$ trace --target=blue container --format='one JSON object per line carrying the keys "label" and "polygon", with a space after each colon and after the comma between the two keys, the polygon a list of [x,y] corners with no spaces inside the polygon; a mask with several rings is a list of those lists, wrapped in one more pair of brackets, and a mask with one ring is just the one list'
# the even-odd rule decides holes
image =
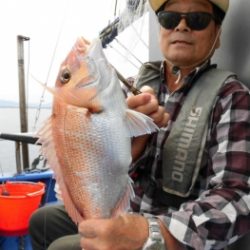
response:
{"label": "blue container", "polygon": [[19,236],[21,237],[13,236],[7,236],[9,237],[0,236],[0,249],[3,250],[32,250],[32,248],[29,235],[25,235],[27,236]]}
{"label": "blue container", "polygon": [[41,181],[41,182],[45,183],[46,187],[45,195],[43,197],[42,205],[49,202],[55,202],[57,199],[55,195],[54,188],[55,184],[55,180],[53,177],[53,171],[49,170],[44,171],[26,172],[12,176],[6,177],[0,177],[0,183],[8,181],[32,181],[37,182]]}
{"label": "blue container", "polygon": [[[14,176],[4,177],[0,177],[0,183],[8,181],[28,181],[41,182],[45,183],[46,187],[45,193],[42,200],[41,204],[42,206],[48,203],[52,203],[57,201],[54,190],[55,183],[55,179],[53,177],[53,172],[50,170],[45,170],[47,171],[42,171],[30,172],[18,174]],[[16,235],[10,236],[4,235],[0,235],[0,249],[3,250],[32,250],[29,234],[25,235]]]}

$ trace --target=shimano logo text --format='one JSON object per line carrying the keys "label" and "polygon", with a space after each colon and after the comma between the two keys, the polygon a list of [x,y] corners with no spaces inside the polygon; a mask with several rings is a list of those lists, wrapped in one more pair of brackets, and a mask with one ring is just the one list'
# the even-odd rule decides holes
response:
{"label": "shimano logo text", "polygon": [[188,120],[180,136],[177,146],[177,153],[174,159],[174,163],[172,175],[172,180],[176,181],[181,183],[183,180],[183,174],[185,169],[186,161],[188,154],[188,150],[191,144],[192,139],[199,120],[200,114],[201,116],[202,108],[200,107],[196,107],[198,108],[193,108],[188,117]]}

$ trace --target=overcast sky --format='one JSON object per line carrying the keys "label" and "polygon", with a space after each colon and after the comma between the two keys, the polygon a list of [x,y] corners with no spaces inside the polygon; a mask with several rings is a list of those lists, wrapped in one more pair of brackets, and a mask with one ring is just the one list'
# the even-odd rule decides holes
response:
{"label": "overcast sky", "polygon": [[[30,41],[24,43],[25,63],[25,70],[41,82],[46,82],[49,69],[55,49],[55,56],[52,69],[49,75],[48,84],[53,86],[60,64],[71,48],[77,37],[83,36],[91,40],[98,36],[99,33],[109,22],[114,20],[114,16],[115,0],[93,0],[89,1],[85,0],[7,0],[0,3],[0,22],[1,34],[0,53],[1,57],[0,64],[1,75],[0,90],[0,99],[11,100],[18,100],[18,79],[17,56],[17,35],[21,35],[30,37]],[[41,86],[28,76],[27,83],[27,97],[29,102],[39,102],[42,91]],[[122,62],[126,61],[126,58],[120,56],[113,51],[107,53],[110,59],[117,64],[126,76],[137,72],[137,68],[131,65],[128,67],[122,67]],[[134,35],[125,33],[125,41],[128,37],[129,44],[125,45],[136,51],[144,61],[147,56],[144,47],[144,52],[140,52],[143,46],[138,49],[138,44],[132,44]],[[117,11],[122,10],[125,0],[118,1]],[[60,38],[57,46],[55,45],[60,33]]]}

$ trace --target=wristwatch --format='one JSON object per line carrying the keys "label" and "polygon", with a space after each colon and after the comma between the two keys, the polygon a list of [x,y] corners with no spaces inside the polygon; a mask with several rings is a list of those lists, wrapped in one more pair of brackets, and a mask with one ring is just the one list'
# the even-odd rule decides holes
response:
{"label": "wristwatch", "polygon": [[149,236],[147,240],[142,249],[143,250],[166,250],[166,249],[163,236],[162,236],[158,220],[156,217],[149,217],[147,218],[149,225]]}

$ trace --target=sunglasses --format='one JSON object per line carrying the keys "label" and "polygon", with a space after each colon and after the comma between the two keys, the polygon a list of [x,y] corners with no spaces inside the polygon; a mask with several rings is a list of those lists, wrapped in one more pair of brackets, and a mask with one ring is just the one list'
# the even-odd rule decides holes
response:
{"label": "sunglasses", "polygon": [[157,14],[160,25],[166,29],[173,29],[177,27],[181,20],[182,19],[184,18],[188,27],[193,30],[201,30],[205,29],[214,18],[215,17],[211,14],[206,12],[196,12],[184,13],[165,11],[161,11]]}

